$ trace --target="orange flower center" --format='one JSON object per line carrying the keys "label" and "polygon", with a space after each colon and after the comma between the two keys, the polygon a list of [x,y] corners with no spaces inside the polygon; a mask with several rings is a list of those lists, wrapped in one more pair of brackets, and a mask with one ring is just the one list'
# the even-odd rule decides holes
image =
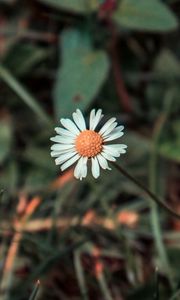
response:
{"label": "orange flower center", "polygon": [[77,151],[81,156],[88,157],[93,157],[97,155],[97,154],[101,152],[103,143],[103,139],[101,135],[98,133],[92,130],[84,130],[78,135],[75,142],[75,146]]}

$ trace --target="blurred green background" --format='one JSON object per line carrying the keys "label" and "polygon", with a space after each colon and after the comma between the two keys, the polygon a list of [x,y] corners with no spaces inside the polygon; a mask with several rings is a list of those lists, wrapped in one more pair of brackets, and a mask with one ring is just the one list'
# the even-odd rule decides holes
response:
{"label": "blurred green background", "polygon": [[0,300],[50,299],[117,300],[180,299],[180,222],[150,200],[143,191],[113,168],[112,172],[102,171],[99,180],[93,179],[90,173],[82,182],[73,179],[72,168],[62,174],[50,156],[50,139],[61,117],[70,117],[75,108],[80,108],[88,119],[91,108],[102,108],[106,120],[114,115],[120,124],[125,125],[125,134],[121,141],[128,145],[128,153],[117,160],[120,165],[162,199],[175,211],[180,214],[179,164],[180,160],[180,86],[180,37],[179,30],[180,0],[42,0],[0,0],[0,212]]}

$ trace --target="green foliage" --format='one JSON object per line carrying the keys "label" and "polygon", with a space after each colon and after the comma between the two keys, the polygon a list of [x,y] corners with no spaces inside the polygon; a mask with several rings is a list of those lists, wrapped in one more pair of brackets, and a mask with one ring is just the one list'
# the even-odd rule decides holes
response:
{"label": "green foliage", "polygon": [[170,140],[162,142],[159,148],[160,154],[164,156],[165,158],[176,161],[176,162],[180,163],[180,150],[179,152],[180,146],[180,140],[178,136],[178,140]]}
{"label": "green foliage", "polygon": [[180,121],[178,120],[173,122],[173,127],[171,133],[168,135],[170,136],[162,141],[161,142],[159,148],[160,154],[164,156],[165,158],[176,161],[176,162],[180,163]]}
{"label": "green foliage", "polygon": [[2,189],[9,193],[14,192],[14,191],[17,187],[19,178],[19,173],[17,161],[13,160],[10,160],[9,163],[6,164],[6,168],[1,172],[0,183],[0,189]]}
{"label": "green foliage", "polygon": [[0,151],[0,165],[9,154],[11,148],[12,140],[12,129],[11,122],[8,120],[1,119],[0,122],[0,144],[1,142]]}
{"label": "green foliage", "polygon": [[[179,97],[180,91],[179,32],[175,31],[170,35],[167,31],[177,28],[179,1],[169,0],[117,0],[117,5],[113,6],[114,0],[54,0],[24,1],[24,5],[20,7],[21,0],[0,0],[0,17],[1,21],[0,38],[0,56],[2,63],[0,67],[0,222],[0,261],[4,262],[0,268],[0,292],[2,300],[90,299],[152,299],[156,288],[154,275],[156,266],[159,266],[160,284],[160,299],[167,300],[174,299],[178,289],[172,290],[170,284],[180,282],[179,247],[180,240],[179,223],[160,208],[152,215],[147,196],[142,190],[116,170],[112,163],[108,163],[112,170],[101,170],[101,176],[96,180],[92,177],[89,163],[87,177],[81,181],[75,180],[69,171],[62,173],[50,155],[50,137],[54,135],[55,118],[70,116],[76,108],[82,109],[88,122],[90,108],[102,108],[104,115],[101,124],[112,117],[117,117],[118,123],[125,125],[125,133],[118,143],[128,144],[127,154],[117,159],[119,164],[147,187],[150,181],[151,189],[174,210],[179,212],[179,177],[180,148]],[[121,218],[124,212],[126,217],[131,210],[137,217],[138,221],[132,225],[123,224]],[[14,246],[17,250],[16,257],[11,256],[12,265],[7,274],[5,267],[10,251]],[[22,217],[23,232],[19,243],[13,239]],[[34,204],[38,206],[27,219],[22,209],[23,205],[32,209]],[[1,279],[9,276],[8,288],[1,293]],[[168,267],[156,245],[160,242],[167,257]],[[158,240],[151,223],[161,227]],[[33,284],[39,279],[42,284],[37,296],[38,286]],[[130,112],[126,110],[126,104],[129,100]]]}
{"label": "green foliage", "polygon": [[134,299],[143,300],[150,300],[154,299],[153,297],[155,289],[155,285],[154,287],[152,283],[150,284],[141,286],[131,293],[130,294],[127,299],[128,300],[136,300]]}
{"label": "green foliage", "polygon": [[113,16],[113,20],[118,24],[125,27],[129,29],[139,30],[158,31],[162,31],[173,30],[177,28],[178,24],[177,20],[174,15],[167,7],[167,6],[158,0],[150,0],[152,1],[140,0],[137,1],[133,0],[121,0],[118,8],[115,12]]}
{"label": "green foliage", "polygon": [[[152,108],[151,113],[154,118],[163,118],[169,109],[169,113],[176,115],[179,109],[179,94],[180,90],[176,82],[180,75],[179,67],[180,67],[179,61],[177,58],[170,50],[164,49],[156,58],[154,63],[153,70],[154,73],[160,81],[149,84],[147,90],[147,97],[150,102]],[[179,121],[175,119],[173,122],[169,122],[168,127],[168,134],[163,133],[162,137],[158,144],[158,150],[160,154],[166,158],[174,161],[179,162],[180,158],[180,138]],[[169,92],[170,92],[171,102],[168,109],[166,106],[165,102]]]}
{"label": "green foliage", "polygon": [[24,44],[17,44],[13,47],[9,51],[4,59],[4,65],[13,72],[14,75],[18,76],[22,76],[28,74],[32,69],[35,66],[46,59],[48,55],[48,52],[43,47],[39,47],[39,46],[27,43],[22,43]]}
{"label": "green foliage", "polygon": [[24,159],[25,159],[37,167],[43,168],[47,170],[52,171],[54,170],[54,163],[48,152],[48,147],[38,147],[30,146],[29,144],[29,146],[24,153]]}
{"label": "green foliage", "polygon": [[150,114],[153,118],[157,116],[162,110],[162,100],[165,96],[169,89],[174,88],[173,104],[171,107],[171,113],[177,113],[179,109],[179,94],[180,90],[178,84],[177,86],[177,81],[180,75],[180,64],[178,59],[171,51],[167,49],[163,49],[158,55],[155,59],[152,69],[152,71],[155,77],[155,80],[151,82],[147,85],[146,93],[146,97],[151,107]]}
{"label": "green foliage", "polygon": [[97,94],[100,88],[104,82],[107,76],[109,67],[109,63],[106,51],[93,49],[90,36],[86,33],[80,32],[76,30],[65,30],[61,36],[61,51],[62,63],[59,67],[54,90],[54,107],[57,118],[64,116],[69,116],[78,107],[83,110],[87,109],[90,104]]}
{"label": "green foliage", "polygon": [[158,76],[164,79],[168,79],[169,80],[175,78],[176,78],[176,76],[180,75],[180,65],[179,61],[175,55],[168,49],[163,49],[163,51],[159,53],[159,54],[155,60],[154,65],[154,71],[157,75]]}
{"label": "green foliage", "polygon": [[45,124],[50,124],[50,120],[49,117],[43,110],[39,104],[36,100],[27,90],[4,66],[0,65],[0,78],[17,94],[23,102],[29,106]]}
{"label": "green foliage", "polygon": [[80,13],[88,13],[98,8],[99,6],[99,1],[97,0],[85,0],[87,1],[81,0],[75,0],[77,1],[71,0],[39,0],[42,2],[49,5],[54,7],[58,9],[66,10],[71,12]]}

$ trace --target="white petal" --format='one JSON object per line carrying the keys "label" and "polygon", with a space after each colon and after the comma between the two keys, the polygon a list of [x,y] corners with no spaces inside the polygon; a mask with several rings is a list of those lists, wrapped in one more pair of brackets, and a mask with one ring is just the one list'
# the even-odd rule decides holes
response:
{"label": "white petal", "polygon": [[74,147],[74,145],[70,144],[55,144],[51,146],[51,150],[60,151],[60,150],[64,150],[73,149]]}
{"label": "white petal", "polygon": [[74,174],[75,178],[79,179],[80,177],[82,165],[83,157],[81,157],[77,163],[75,169],[74,170]]}
{"label": "white petal", "polygon": [[107,146],[109,146],[115,150],[119,151],[121,154],[124,153],[126,153],[127,145],[123,144],[110,144]]}
{"label": "white petal", "polygon": [[113,144],[111,145],[104,145],[103,147],[103,151],[107,153],[108,153],[113,156],[118,157],[121,155],[119,154],[126,153],[126,150],[124,150],[128,147],[125,145],[121,144],[117,144],[113,145]]}
{"label": "white petal", "polygon": [[[50,155],[52,156],[50,157],[57,157],[61,155],[63,153],[60,151],[51,151]],[[71,151],[72,153],[72,150]]]}
{"label": "white petal", "polygon": [[102,113],[102,109],[99,109],[95,115],[94,114],[93,112],[91,117],[91,114],[90,116],[90,130],[94,130],[100,121],[103,116]]}
{"label": "white petal", "polygon": [[77,108],[76,112],[73,113],[73,118],[75,123],[79,128],[81,131],[86,130],[86,126],[84,118],[82,112],[78,109]]}
{"label": "white petal", "polygon": [[112,118],[108,120],[103,126],[100,130],[99,133],[102,134],[107,130],[108,130],[110,125],[116,121],[116,118]]}
{"label": "white petal", "polygon": [[101,154],[104,158],[110,161],[116,161],[116,159],[111,155],[110,154],[103,151],[102,150]]}
{"label": "white petal", "polygon": [[64,149],[66,150],[51,151],[51,153],[50,153],[52,157],[57,157],[63,154],[68,153],[74,151],[74,149],[66,149],[68,150]]}
{"label": "white petal", "polygon": [[119,138],[124,135],[124,132],[118,131],[120,132],[112,133],[111,133],[106,137],[104,139],[105,142],[114,140]]}
{"label": "white petal", "polygon": [[102,169],[106,169],[111,170],[111,168],[109,168],[107,161],[101,154],[98,154],[97,157],[99,163]]}
{"label": "white petal", "polygon": [[63,164],[61,167],[62,172],[63,171],[73,164],[74,163],[81,157],[79,156],[81,155],[77,154]]}
{"label": "white petal", "polygon": [[114,133],[124,130],[124,126],[123,125],[119,125],[121,126],[118,126],[114,129],[112,133]]}
{"label": "white petal", "polygon": [[56,133],[60,134],[61,135],[67,136],[74,137],[77,135],[72,132],[70,132],[70,131],[60,127],[56,127],[55,129]]}
{"label": "white petal", "polygon": [[83,180],[81,179],[87,176],[87,157],[81,157],[78,162],[74,170],[74,176],[78,179]]}
{"label": "white petal", "polygon": [[92,130],[94,118],[95,118],[95,109],[92,109],[90,113],[89,125],[89,129],[91,129]]}
{"label": "white petal", "polygon": [[78,135],[80,132],[76,125],[69,119],[62,119],[60,120],[63,126],[70,131],[76,135]]}
{"label": "white petal", "polygon": [[59,152],[55,151],[51,151],[50,153],[51,157],[58,157],[59,156]]}
{"label": "white petal", "polygon": [[50,140],[55,142],[58,143],[69,144],[73,144],[75,140],[75,137],[68,137],[56,135],[55,137],[50,138]]}
{"label": "white petal", "polygon": [[50,155],[52,156],[50,157],[57,157],[62,154],[61,153],[60,151],[59,151],[51,151]]}
{"label": "white petal", "polygon": [[122,131],[124,128],[124,126],[120,125],[122,126],[117,126],[116,129],[115,127],[113,131],[107,135],[103,136],[106,138],[103,140],[108,139],[108,141],[111,140],[113,140],[120,137],[124,134]]}
{"label": "white petal", "polygon": [[96,157],[92,158],[91,157],[92,169],[91,167],[93,177],[96,178],[98,178],[100,174],[100,169],[99,164]]}
{"label": "white petal", "polygon": [[60,152],[56,151],[51,151],[50,155],[52,156],[50,157],[58,157],[60,154]]}
{"label": "white petal", "polygon": [[120,151],[117,150],[119,149],[116,149],[113,147],[109,145],[104,145],[103,147],[103,151],[106,153],[111,155],[115,157],[119,157],[120,155]]}
{"label": "white petal", "polygon": [[87,162],[88,158],[87,157],[83,157],[83,168],[82,177],[79,179],[85,178],[87,175]]}
{"label": "white petal", "polygon": [[111,133],[117,125],[117,122],[113,122],[108,128],[106,131],[105,129],[105,132],[101,135],[104,137],[105,137]]}
{"label": "white petal", "polygon": [[56,166],[57,165],[61,164],[66,161],[78,153],[75,151],[73,151],[71,152],[60,155],[59,156],[59,157],[55,159]]}

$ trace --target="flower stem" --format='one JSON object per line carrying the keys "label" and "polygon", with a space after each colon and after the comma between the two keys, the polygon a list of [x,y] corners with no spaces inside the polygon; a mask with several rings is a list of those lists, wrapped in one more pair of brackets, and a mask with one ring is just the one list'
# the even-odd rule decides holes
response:
{"label": "flower stem", "polygon": [[151,199],[155,201],[155,203],[161,206],[169,213],[174,217],[178,219],[180,219],[180,215],[175,212],[166,204],[161,200],[152,192],[139,181],[127,172],[124,168],[117,164],[118,163],[113,162],[113,164],[117,170],[121,172],[121,173],[135,184],[145,192]]}

